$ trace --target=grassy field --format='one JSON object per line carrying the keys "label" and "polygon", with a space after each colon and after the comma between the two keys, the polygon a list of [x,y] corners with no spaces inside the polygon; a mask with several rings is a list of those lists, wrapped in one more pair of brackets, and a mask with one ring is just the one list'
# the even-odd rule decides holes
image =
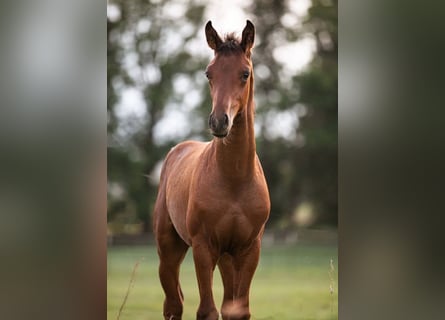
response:
{"label": "grassy field", "polygon": [[[293,246],[278,246],[263,248],[260,263],[255,275],[251,290],[251,304],[252,319],[262,320],[271,319],[290,320],[309,319],[320,320],[328,320],[338,319],[337,304],[337,246],[307,245],[298,244]],[[126,303],[120,316],[120,320],[141,320],[162,319],[163,293],[159,283],[157,272],[158,259],[155,247],[147,246],[145,247],[112,247],[108,249],[108,293],[108,319],[116,319],[128,288],[133,269],[137,261],[141,261],[135,274],[133,286],[130,290]],[[192,258],[190,249],[181,269],[181,282],[185,299],[183,320],[194,320],[199,300],[197,286]],[[214,296],[218,309],[222,300],[222,287],[219,272],[215,269],[214,286]],[[334,272],[331,271],[330,263],[333,259]],[[329,288],[332,282],[334,289],[332,295]]]}

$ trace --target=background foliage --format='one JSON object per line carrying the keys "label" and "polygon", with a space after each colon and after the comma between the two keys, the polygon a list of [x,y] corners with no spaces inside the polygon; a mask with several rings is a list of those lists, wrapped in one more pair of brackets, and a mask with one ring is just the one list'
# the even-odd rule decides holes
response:
{"label": "background foliage", "polygon": [[[173,1],[113,0],[108,3],[107,33],[108,51],[107,105],[108,123],[108,221],[116,225],[126,226],[141,223],[143,232],[151,230],[151,213],[157,191],[157,178],[162,160],[170,148],[178,142],[188,139],[210,140],[206,125],[211,104],[204,72],[212,53],[210,49],[205,52],[195,45],[204,41],[205,13],[209,4],[201,1]],[[337,36],[337,0],[313,0],[306,16],[301,19],[295,12],[295,1],[272,1],[262,0],[249,3],[243,8],[256,26],[256,42],[253,54],[255,73],[257,151],[262,162],[271,194],[272,210],[268,228],[286,228],[294,226],[337,226],[337,220]],[[288,68],[290,61],[283,63],[274,53],[277,46],[296,43],[303,39],[312,39],[315,49],[311,62],[302,70],[298,72]],[[125,105],[139,100],[142,107],[137,113],[125,114]],[[125,101],[125,91],[137,96],[137,100]],[[114,227],[115,233],[126,230]],[[218,31],[242,31],[238,30],[220,30],[215,26]],[[246,21],[240,21],[241,29]]]}

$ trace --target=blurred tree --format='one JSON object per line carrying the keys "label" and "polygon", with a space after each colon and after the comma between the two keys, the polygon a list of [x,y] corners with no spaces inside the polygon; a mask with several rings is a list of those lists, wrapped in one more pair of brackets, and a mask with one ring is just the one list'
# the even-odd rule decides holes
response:
{"label": "blurred tree", "polygon": [[299,130],[304,134],[306,142],[303,152],[295,153],[296,164],[301,164],[303,192],[308,199],[313,202],[318,213],[318,224],[337,224],[338,199],[337,190],[337,184],[338,168],[337,163],[338,111],[338,13],[337,0],[313,0],[304,26],[307,31],[313,34],[316,41],[316,53],[307,71],[294,77],[294,81],[300,86],[300,96],[299,101],[307,107],[307,115],[301,119]]}
{"label": "blurred tree", "polygon": [[[196,33],[201,26],[201,19],[204,6],[190,1],[186,6],[178,7],[174,10],[165,10],[170,1],[161,1],[151,2],[140,0],[120,1],[110,1],[114,15],[108,15],[107,23],[108,29],[108,134],[109,138],[108,145],[108,221],[112,220],[118,213],[127,213],[128,222],[143,222],[145,231],[151,230],[151,221],[149,214],[153,206],[157,191],[156,178],[149,179],[159,161],[163,159],[168,150],[176,141],[159,142],[154,139],[155,128],[164,115],[166,107],[177,101],[181,101],[182,97],[172,88],[176,76],[181,73],[190,74],[202,71],[203,62],[181,49]],[[146,111],[142,117],[129,117],[125,119],[119,119],[116,108],[119,104],[124,90],[133,87],[142,93]],[[178,43],[171,43],[171,36],[179,33]]]}
{"label": "blurred tree", "polygon": [[[269,185],[272,203],[272,212],[269,223],[289,225],[297,207],[303,203],[310,203],[315,215],[313,223],[337,225],[337,197],[337,0],[313,0],[307,16],[301,27],[292,22],[297,20],[291,9],[292,2],[270,1],[254,1],[248,9],[254,15],[259,37],[254,54],[256,70],[266,71],[267,76],[256,78],[256,87],[257,107],[261,129],[258,139],[258,147]],[[303,73],[293,75],[288,81],[286,67],[274,57],[274,49],[286,42],[291,43],[309,35],[314,38],[316,43],[316,51],[312,61]],[[270,121],[279,111],[288,113],[299,119],[294,136],[289,139],[268,136],[268,128],[274,123]]]}

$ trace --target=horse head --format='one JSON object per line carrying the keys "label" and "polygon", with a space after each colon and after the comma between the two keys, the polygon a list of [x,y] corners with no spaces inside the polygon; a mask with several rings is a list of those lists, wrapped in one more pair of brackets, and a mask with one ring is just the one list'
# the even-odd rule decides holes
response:
{"label": "horse head", "polygon": [[241,41],[232,34],[227,35],[223,41],[213,27],[210,20],[206,25],[205,30],[207,42],[210,48],[214,50],[214,57],[207,67],[206,73],[209,83],[212,102],[212,110],[209,117],[209,127],[211,132],[215,137],[222,138],[228,135],[232,127],[234,119],[243,112],[246,108],[248,101],[253,89],[253,68],[251,58],[251,51],[254,41],[255,29],[253,24],[248,20],[246,25],[243,31]]}

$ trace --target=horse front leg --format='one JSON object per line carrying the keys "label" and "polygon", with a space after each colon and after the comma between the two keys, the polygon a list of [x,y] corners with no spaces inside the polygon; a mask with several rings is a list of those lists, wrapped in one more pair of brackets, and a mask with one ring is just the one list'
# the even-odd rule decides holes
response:
{"label": "horse front leg", "polygon": [[215,268],[217,259],[217,255],[212,252],[208,244],[202,239],[193,239],[192,250],[193,248],[193,255],[200,296],[200,304],[197,311],[197,320],[216,320],[220,317],[215,306],[212,289],[213,276],[213,272]]}
{"label": "horse front leg", "polygon": [[235,295],[233,300],[233,304],[230,309],[230,314],[224,319],[237,320],[248,320],[251,316],[249,306],[249,298],[251,282],[259,261],[261,243],[260,238],[257,238],[249,248],[239,252],[234,256],[233,261],[235,271],[234,275],[235,291]]}
{"label": "horse front leg", "polygon": [[238,288],[238,286],[235,282],[233,262],[232,256],[226,253],[219,258],[218,262],[218,266],[220,271],[223,284],[224,288],[224,293],[223,300],[221,308],[221,312],[223,320],[230,319],[231,309],[233,305],[233,301],[235,293],[235,288]]}

